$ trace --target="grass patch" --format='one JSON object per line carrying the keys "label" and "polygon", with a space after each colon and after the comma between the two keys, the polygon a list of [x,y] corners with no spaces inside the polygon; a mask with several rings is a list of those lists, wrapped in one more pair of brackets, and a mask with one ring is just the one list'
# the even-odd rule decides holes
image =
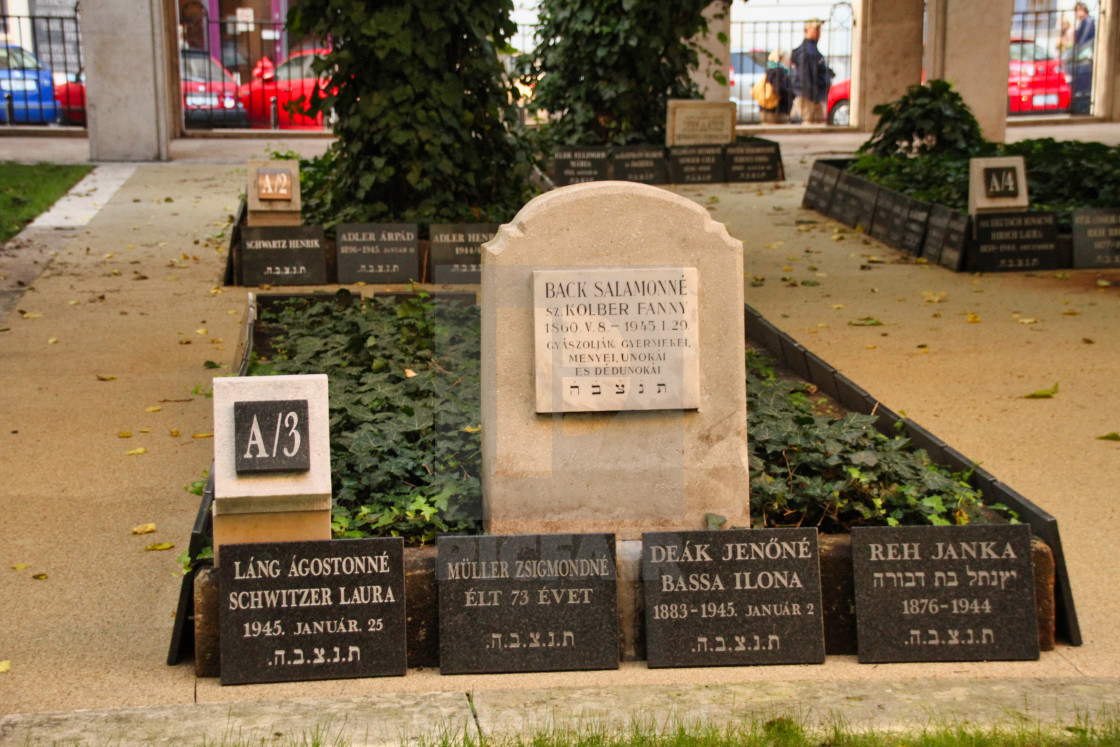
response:
{"label": "grass patch", "polygon": [[93,169],[92,165],[76,164],[64,165],[44,163],[27,164],[0,161],[0,245],[16,235],[32,220],[47,209]]}

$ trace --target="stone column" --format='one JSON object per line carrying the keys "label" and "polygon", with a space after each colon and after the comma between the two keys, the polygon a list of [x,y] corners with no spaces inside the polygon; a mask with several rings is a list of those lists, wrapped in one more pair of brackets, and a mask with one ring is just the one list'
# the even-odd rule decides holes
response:
{"label": "stone column", "polygon": [[1010,31],[1014,0],[989,0],[985,2],[970,0],[929,0],[927,7],[929,33],[927,38],[925,70],[927,79],[940,78],[949,81],[962,96],[978,120],[985,138],[1002,143],[1005,137],[1008,101],[1007,94]]}
{"label": "stone column", "polygon": [[730,60],[730,4],[724,0],[716,0],[703,12],[708,23],[708,33],[698,40],[701,47],[713,56],[709,57],[701,52],[698,70],[692,71],[691,78],[698,85],[705,101],[728,102],[730,97],[729,85],[719,83],[713,76],[717,73],[727,76]]}
{"label": "stone column", "polygon": [[91,161],[138,161],[167,160],[173,108],[170,96],[166,6],[163,0],[106,0],[82,7],[81,26],[86,75],[87,115]]}
{"label": "stone column", "polygon": [[1100,13],[1096,20],[1098,41],[1095,53],[1093,77],[1094,87],[1094,106],[1091,113],[1111,121],[1120,120],[1120,0],[1100,0]]}
{"label": "stone column", "polygon": [[921,81],[923,45],[923,0],[861,0],[854,5],[857,38],[853,47],[851,100],[852,104],[852,125],[862,131],[871,132],[879,119],[871,112],[876,105],[897,100],[903,95],[908,87]]}

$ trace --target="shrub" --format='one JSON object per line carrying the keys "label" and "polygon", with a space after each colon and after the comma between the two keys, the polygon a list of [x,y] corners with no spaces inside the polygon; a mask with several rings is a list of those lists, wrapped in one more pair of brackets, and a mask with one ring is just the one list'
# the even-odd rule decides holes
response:
{"label": "shrub", "polygon": [[337,140],[323,158],[306,163],[304,210],[308,221],[330,227],[346,221],[408,221],[412,222],[477,221],[500,222],[510,219],[532,195],[529,185],[535,149],[518,122],[515,91],[497,55],[516,28],[511,21],[512,0],[403,0],[393,3],[355,3],[348,0],[300,0],[289,10],[288,27],[295,34],[330,40],[331,52],[313,65],[316,73],[329,77],[329,83],[306,103],[311,113],[334,111]]}
{"label": "shrub", "polygon": [[638,0],[542,0],[539,7],[538,47],[519,59],[525,84],[534,88],[529,111],[548,111],[554,118],[544,129],[549,140],[557,143],[590,145],[664,143],[667,101],[671,98],[698,98],[699,91],[688,75],[697,66],[701,52],[693,37],[708,30],[703,12],[712,0],[678,0],[674,2],[642,2]]}

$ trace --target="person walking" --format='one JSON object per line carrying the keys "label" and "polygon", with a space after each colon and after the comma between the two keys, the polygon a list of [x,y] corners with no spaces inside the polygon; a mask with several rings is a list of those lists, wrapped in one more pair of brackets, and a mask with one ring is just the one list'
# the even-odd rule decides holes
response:
{"label": "person walking", "polygon": [[828,93],[834,73],[829,67],[818,48],[818,43],[820,39],[822,22],[815,19],[804,22],[804,42],[793,50],[791,57],[792,66],[793,114],[800,117],[802,124],[822,124],[827,122],[827,103]]}

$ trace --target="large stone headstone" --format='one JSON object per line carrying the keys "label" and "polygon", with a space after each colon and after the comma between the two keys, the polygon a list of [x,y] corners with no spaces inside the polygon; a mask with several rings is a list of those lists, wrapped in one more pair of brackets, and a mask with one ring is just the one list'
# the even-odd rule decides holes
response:
{"label": "large stone headstone", "polygon": [[315,540],[331,538],[330,515],[332,501],[328,417],[327,376],[321,375],[214,378],[214,478],[213,527],[215,558],[223,544]]}
{"label": "large stone headstone", "polygon": [[487,529],[493,533],[614,532],[633,540],[643,531],[705,528],[707,513],[726,517],[729,526],[749,525],[744,354],[742,245],[695,203],[661,189],[631,183],[601,182],[558,189],[534,199],[484,247],[482,290],[482,397],[484,509]]}

